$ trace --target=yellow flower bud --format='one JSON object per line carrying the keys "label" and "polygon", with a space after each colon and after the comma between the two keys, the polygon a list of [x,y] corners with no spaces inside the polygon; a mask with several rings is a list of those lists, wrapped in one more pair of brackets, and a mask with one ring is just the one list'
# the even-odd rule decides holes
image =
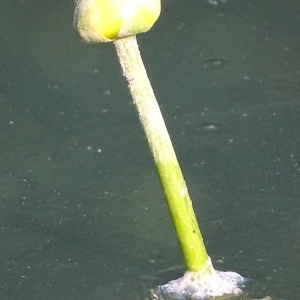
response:
{"label": "yellow flower bud", "polygon": [[109,42],[119,38],[128,36],[147,31],[151,28],[159,16],[161,8],[160,0],[77,0],[74,18],[74,23],[80,35],[85,41],[90,43],[99,42]]}

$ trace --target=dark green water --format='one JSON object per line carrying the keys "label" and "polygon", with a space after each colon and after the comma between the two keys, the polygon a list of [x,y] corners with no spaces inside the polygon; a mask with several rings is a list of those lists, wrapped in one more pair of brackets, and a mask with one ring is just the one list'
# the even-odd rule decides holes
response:
{"label": "dark green water", "polygon": [[[144,284],[153,274],[182,264],[180,252],[147,145],[118,64],[112,44],[86,45],[77,36],[72,26],[74,1],[2,0],[0,4],[0,152],[0,299],[76,299],[127,300],[142,299]],[[149,33],[139,36],[140,48],[183,169],[209,253],[217,269],[235,271],[254,280],[250,293],[256,298],[269,295],[274,299],[297,299],[300,295],[300,215],[299,208],[300,186],[300,52],[300,1],[258,0],[196,1],[165,0],[160,20]]]}

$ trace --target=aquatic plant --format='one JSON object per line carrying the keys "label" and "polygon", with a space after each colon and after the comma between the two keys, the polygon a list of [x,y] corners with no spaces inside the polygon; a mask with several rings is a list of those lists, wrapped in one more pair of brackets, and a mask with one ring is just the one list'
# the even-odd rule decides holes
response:
{"label": "aquatic plant", "polygon": [[156,299],[205,299],[212,297],[226,295],[237,295],[242,292],[240,288],[244,281],[242,276],[233,272],[221,272],[215,270],[207,253],[184,178],[163,118],[145,69],[139,50],[136,38],[136,34],[149,30],[160,15],[160,0],[78,0],[75,12],[74,23],[80,35],[88,43],[101,42],[113,42],[115,46],[124,75],[127,80],[129,89],[136,107],[153,156],[175,229],[187,270],[183,277],[157,287],[151,291],[151,298]]}

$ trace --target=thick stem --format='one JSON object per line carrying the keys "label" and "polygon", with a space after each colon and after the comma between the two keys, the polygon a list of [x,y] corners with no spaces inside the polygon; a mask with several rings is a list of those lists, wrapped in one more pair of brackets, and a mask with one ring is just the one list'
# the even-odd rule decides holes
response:
{"label": "thick stem", "polygon": [[135,105],[138,111],[139,117],[147,137],[167,202],[185,262],[188,271],[198,271],[204,268],[206,273],[213,273],[214,269],[210,263],[207,263],[209,259],[204,245],[203,240],[195,215],[185,182],[164,121],[142,61],[135,36],[125,37],[114,42],[123,72],[128,82],[130,91]]}

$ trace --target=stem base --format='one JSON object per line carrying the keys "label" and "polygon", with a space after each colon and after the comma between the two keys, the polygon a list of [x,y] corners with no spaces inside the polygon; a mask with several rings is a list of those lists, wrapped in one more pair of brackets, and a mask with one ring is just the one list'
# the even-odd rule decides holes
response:
{"label": "stem base", "polygon": [[169,283],[159,286],[152,290],[150,298],[153,300],[188,300],[195,299],[200,300],[209,299],[220,296],[229,295],[235,296],[242,293],[241,288],[246,280],[240,275],[234,272],[220,272],[222,271],[207,272],[207,268],[212,269],[211,261],[209,260],[204,268],[196,272],[187,271],[184,276],[178,279],[170,281]]}

